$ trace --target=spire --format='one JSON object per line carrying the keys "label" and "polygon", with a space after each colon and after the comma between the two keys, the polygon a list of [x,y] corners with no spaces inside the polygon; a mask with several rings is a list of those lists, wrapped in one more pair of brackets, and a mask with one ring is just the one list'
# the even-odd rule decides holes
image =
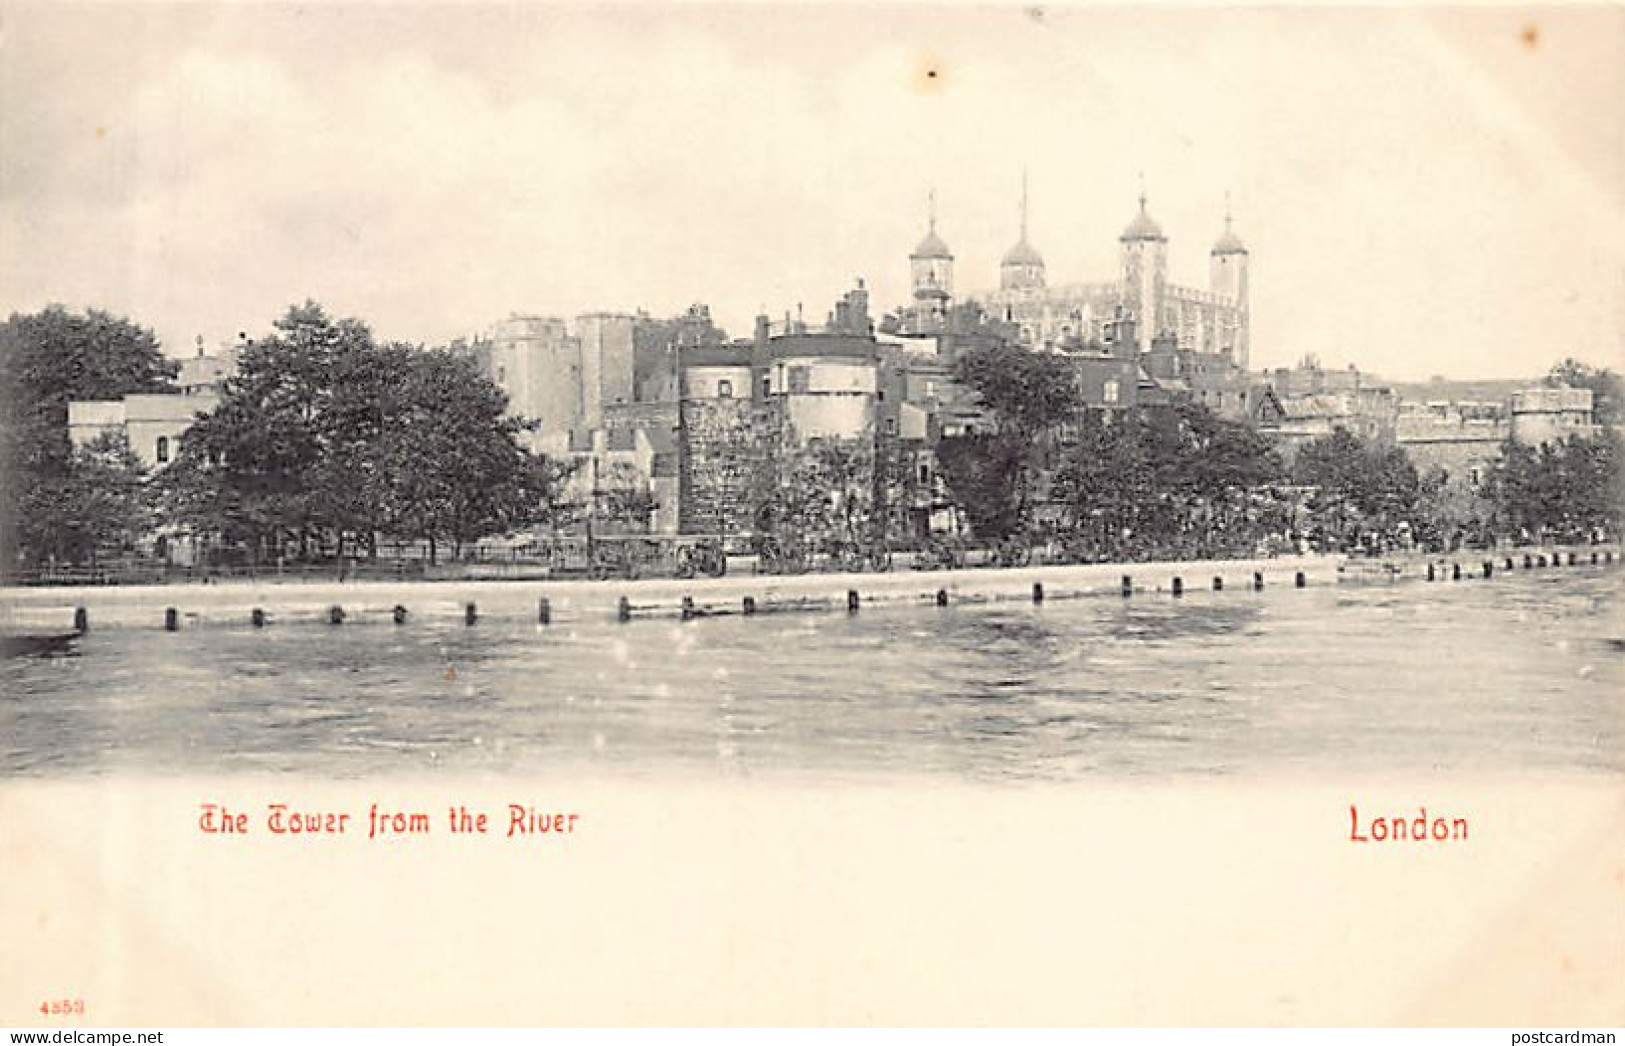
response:
{"label": "spire", "polygon": [[1140,185],[1139,200],[1139,212],[1120,237],[1121,242],[1144,241],[1165,241],[1166,239],[1159,225],[1149,216],[1147,208],[1148,198],[1146,194],[1143,171],[1139,176]]}
{"label": "spire", "polygon": [[1248,254],[1244,245],[1233,230],[1233,221],[1230,191],[1225,192],[1225,204],[1224,229],[1211,251],[1212,255]]}
{"label": "spire", "polygon": [[928,258],[951,259],[952,253],[936,231],[936,195],[933,187],[928,193],[928,232],[911,254],[911,258]]}
{"label": "spire", "polygon": [[[1022,173],[1022,187],[1020,203],[1020,236],[1017,244],[1006,253],[1001,263],[1001,268],[1022,267],[1032,266],[1041,268],[1044,264],[1041,255],[1029,244],[1028,237],[1029,195],[1028,190],[1028,172],[1024,166]],[[1026,281],[1026,277],[1007,274],[1001,280],[1005,290],[1013,287],[1012,280]]]}
{"label": "spire", "polygon": [[1028,235],[1028,172],[1024,166],[1022,173],[1022,191],[1020,211],[1020,241],[1026,242]]}

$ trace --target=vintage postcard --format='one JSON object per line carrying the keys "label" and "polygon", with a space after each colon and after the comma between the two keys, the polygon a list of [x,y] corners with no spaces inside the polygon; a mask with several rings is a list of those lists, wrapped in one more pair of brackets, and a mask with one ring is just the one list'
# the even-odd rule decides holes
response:
{"label": "vintage postcard", "polygon": [[1620,533],[1625,522],[1625,10],[1615,5],[1292,7],[900,4],[0,4],[0,1025],[18,1029],[642,1025],[1484,1026],[1572,1031],[1625,1024],[1625,664]]}

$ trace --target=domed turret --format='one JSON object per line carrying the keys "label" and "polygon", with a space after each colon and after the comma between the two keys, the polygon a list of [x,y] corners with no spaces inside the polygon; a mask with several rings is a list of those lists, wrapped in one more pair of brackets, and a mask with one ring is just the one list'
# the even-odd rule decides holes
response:
{"label": "domed turret", "polygon": [[936,232],[933,219],[931,226],[928,231],[911,254],[910,258],[921,259],[949,259],[953,257],[951,250]]}
{"label": "domed turret", "polygon": [[1146,241],[1165,241],[1166,238],[1159,224],[1147,212],[1147,196],[1142,192],[1140,198],[1140,210],[1124,231],[1120,238],[1121,242]]}
{"label": "domed turret", "polygon": [[911,279],[914,303],[914,326],[916,331],[929,333],[939,331],[946,321],[953,290],[953,253],[936,231],[935,191],[929,194],[928,231],[910,255]]}
{"label": "domed turret", "polygon": [[1045,264],[1041,255],[1028,241],[1028,200],[1026,175],[1023,171],[1022,192],[1020,214],[1020,236],[1018,241],[1003,257],[1000,268],[1001,290],[1031,290],[1043,287],[1045,280]]}
{"label": "domed turret", "polygon": [[1002,267],[1023,266],[1044,266],[1044,261],[1039,252],[1024,238],[1005,254],[1001,263]]}

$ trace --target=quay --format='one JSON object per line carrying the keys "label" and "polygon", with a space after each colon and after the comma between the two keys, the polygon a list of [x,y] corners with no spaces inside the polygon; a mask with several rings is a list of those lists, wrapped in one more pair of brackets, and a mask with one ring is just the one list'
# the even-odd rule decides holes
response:
{"label": "quay", "polygon": [[1419,582],[1439,584],[1481,582],[1514,573],[1602,569],[1622,562],[1619,544],[1403,554],[1368,559],[1316,554],[1266,558],[786,575],[735,574],[718,578],[612,580],[334,581],[313,582],[227,581],[211,584],[0,589],[0,623],[9,636],[57,635],[115,628],[177,631],[190,628],[319,624],[331,627],[456,621],[473,628],[486,621],[526,621],[544,629],[561,623],[804,612],[860,612],[865,608],[892,605],[937,606],[1004,601],[1040,602],[1089,597],[1186,599],[1201,592],[1212,598],[1241,598],[1337,584]]}

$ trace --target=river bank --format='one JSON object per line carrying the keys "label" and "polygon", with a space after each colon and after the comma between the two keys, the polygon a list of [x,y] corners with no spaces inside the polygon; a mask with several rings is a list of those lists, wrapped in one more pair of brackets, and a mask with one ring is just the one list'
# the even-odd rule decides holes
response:
{"label": "river bank", "polygon": [[1256,593],[1351,582],[1428,580],[1477,581],[1508,571],[1605,567],[1621,561],[1618,545],[1549,547],[1352,559],[1339,555],[1302,555],[1248,559],[1063,565],[876,573],[833,573],[621,580],[471,581],[227,581],[214,584],[0,589],[0,622],[11,632],[69,631],[82,624],[92,628],[181,628],[306,623],[387,624],[426,620],[527,620],[540,623],[799,611],[845,611],[886,604],[933,605],[1004,600],[1046,600],[1121,595],[1183,596],[1199,592]]}

